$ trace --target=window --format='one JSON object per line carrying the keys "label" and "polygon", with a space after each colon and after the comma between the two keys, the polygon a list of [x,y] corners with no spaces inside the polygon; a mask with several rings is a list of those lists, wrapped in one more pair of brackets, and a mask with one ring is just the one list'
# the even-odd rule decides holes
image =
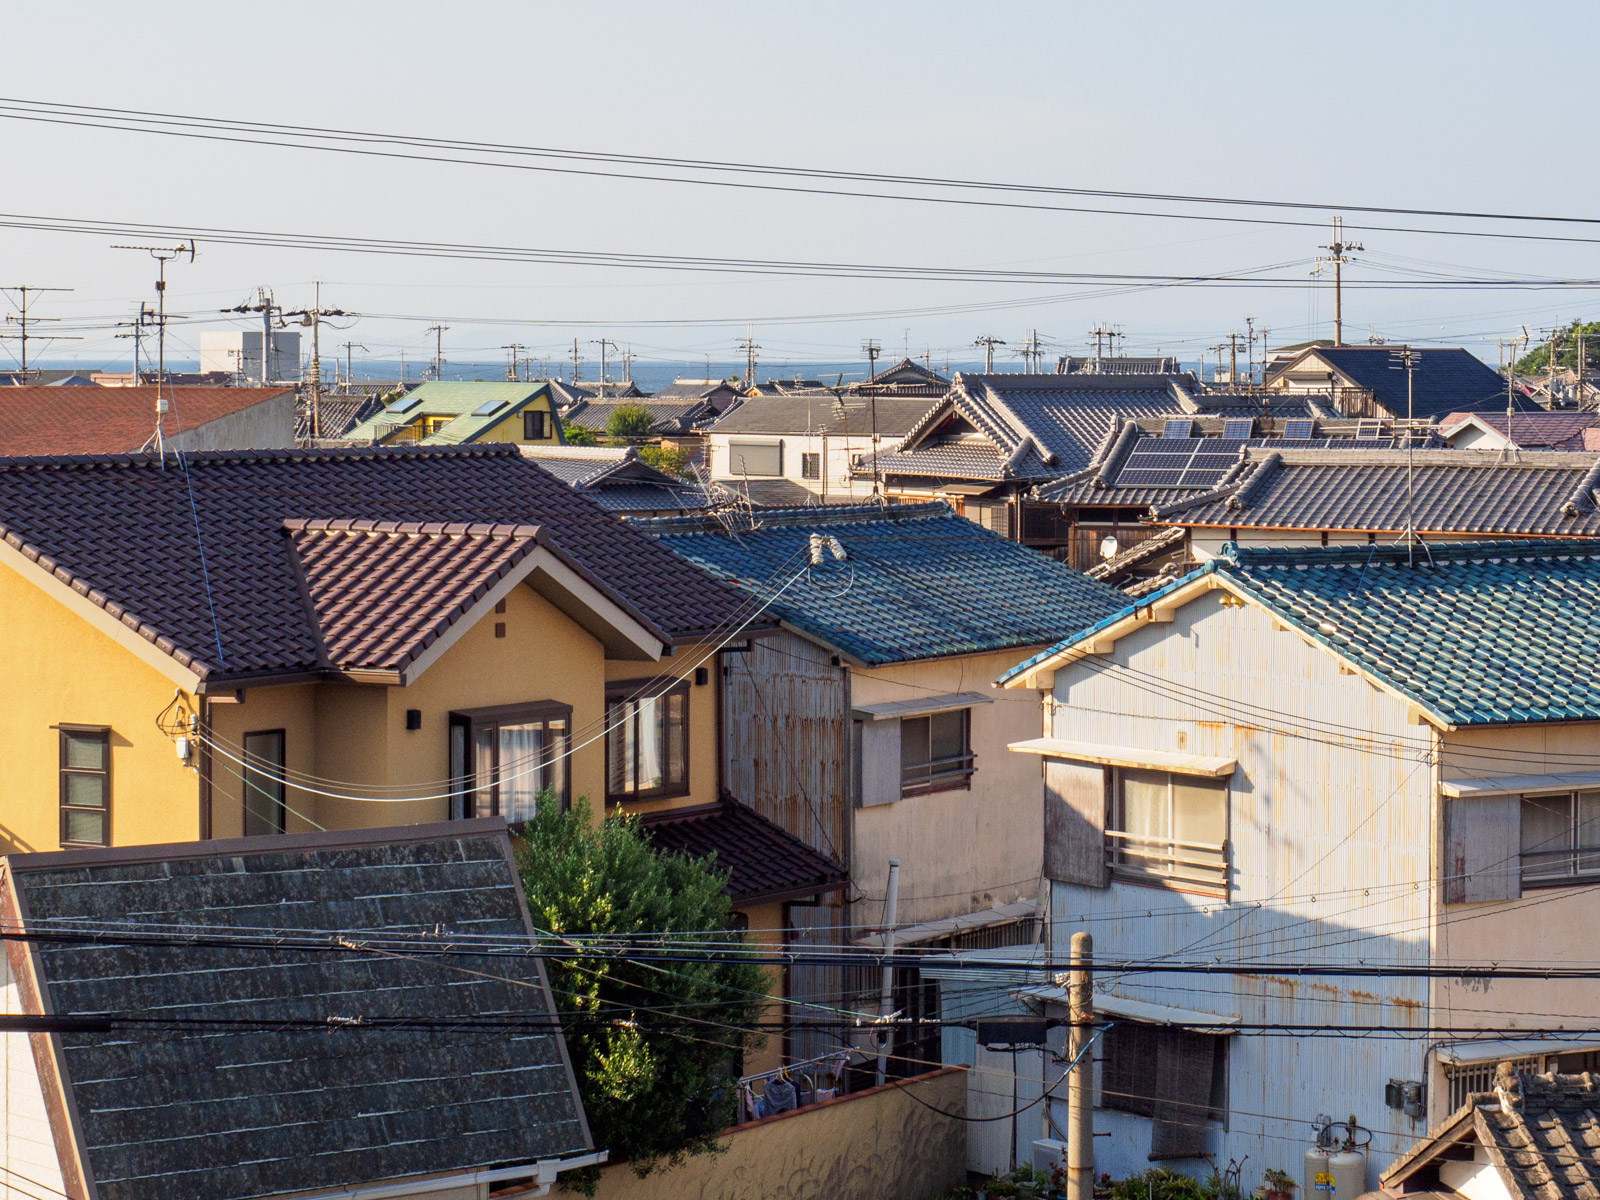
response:
{"label": "window", "polygon": [[285,833],[286,812],[285,732],[281,730],[247,732],[244,737],[245,765],[243,774],[244,802],[243,828],[245,836]]}
{"label": "window", "polygon": [[1572,882],[1580,878],[1600,878],[1600,789],[1551,795],[1524,797],[1521,802],[1521,876],[1524,884]]}
{"label": "window", "polygon": [[731,441],[729,449],[729,471],[731,476],[738,478],[749,476],[782,476],[782,442],[759,442]]}
{"label": "window", "polygon": [[901,723],[901,795],[905,796],[943,791],[969,788],[974,760],[970,747],[970,709],[964,708],[903,719]]}
{"label": "window", "polygon": [[1135,881],[1185,888],[1225,890],[1228,879],[1227,845],[1227,781],[1144,769],[1119,769],[1107,826],[1108,862],[1114,876]]}
{"label": "window", "polygon": [[110,730],[104,727],[59,725],[61,826],[59,839],[63,845],[109,845],[110,765]]}
{"label": "window", "polygon": [[652,688],[660,689],[658,680],[635,680],[610,684],[606,697],[606,739],[607,803],[686,794],[688,788],[688,685],[680,682],[667,691],[650,694]]}
{"label": "window", "polygon": [[545,440],[550,436],[549,429],[549,414],[543,410],[526,410],[522,413],[523,423],[523,435],[525,440]]}
{"label": "window", "polygon": [[801,453],[801,475],[803,479],[819,480],[822,474],[821,453]]}
{"label": "window", "polygon": [[502,816],[514,823],[532,819],[539,796],[549,791],[564,809],[571,804],[567,755],[570,751],[571,707],[554,701],[451,713],[450,718],[450,772],[452,783],[451,817]]}
{"label": "window", "polygon": [[1154,1119],[1150,1159],[1193,1157],[1205,1154],[1207,1123],[1224,1120],[1227,1107],[1227,1037],[1193,1032],[1179,1028],[1119,1021],[1102,1036],[1099,1106]]}

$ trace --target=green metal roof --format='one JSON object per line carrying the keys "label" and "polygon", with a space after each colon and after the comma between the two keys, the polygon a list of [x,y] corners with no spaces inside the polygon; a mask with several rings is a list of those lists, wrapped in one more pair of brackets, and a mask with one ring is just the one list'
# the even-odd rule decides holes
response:
{"label": "green metal roof", "polygon": [[1085,627],[1002,676],[1002,682],[1062,652],[1204,574],[1214,572],[1264,608],[1445,723],[1454,726],[1600,720],[1600,547],[1591,541],[1551,540],[1434,544],[1417,547],[1413,556],[1404,545],[1338,547],[1323,549],[1243,549],[1227,543],[1220,557],[1108,618]]}
{"label": "green metal roof", "polygon": [[[463,444],[473,442],[487,429],[520,409],[547,390],[547,382],[467,382],[442,381],[426,383],[412,390],[405,398],[406,411],[391,415],[392,406],[363,422],[345,435],[349,440],[372,441],[379,426],[412,423],[426,417],[453,416],[453,421],[423,440],[423,444]],[[496,400],[500,405],[492,412],[481,414],[477,412]]]}

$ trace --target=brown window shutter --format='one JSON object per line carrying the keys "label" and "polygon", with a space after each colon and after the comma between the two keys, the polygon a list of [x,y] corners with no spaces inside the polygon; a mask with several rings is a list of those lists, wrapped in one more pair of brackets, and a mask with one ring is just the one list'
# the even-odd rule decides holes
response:
{"label": "brown window shutter", "polygon": [[1046,757],[1044,761],[1044,875],[1054,881],[1104,888],[1109,884],[1105,845],[1105,770],[1101,767]]}
{"label": "brown window shutter", "polygon": [[1444,903],[1464,903],[1516,899],[1521,895],[1519,852],[1521,840],[1521,799],[1520,795],[1450,799],[1445,800],[1445,851],[1443,895]]}
{"label": "brown window shutter", "polygon": [[1216,1038],[1177,1030],[1164,1030],[1155,1062],[1155,1091],[1159,1099],[1155,1106],[1150,1160],[1200,1157],[1205,1154]]}

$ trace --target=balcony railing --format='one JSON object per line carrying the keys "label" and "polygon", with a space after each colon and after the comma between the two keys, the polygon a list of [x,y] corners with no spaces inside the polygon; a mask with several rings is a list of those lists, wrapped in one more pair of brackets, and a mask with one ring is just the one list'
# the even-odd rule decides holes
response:
{"label": "balcony railing", "polygon": [[396,445],[411,444],[421,441],[427,434],[421,425],[411,425],[396,423],[377,423],[374,427],[374,440],[381,444]]}
{"label": "balcony railing", "polygon": [[1228,845],[1190,842],[1167,838],[1153,838],[1112,830],[1105,830],[1107,861],[1114,876],[1134,880],[1225,891],[1228,885],[1230,866]]}

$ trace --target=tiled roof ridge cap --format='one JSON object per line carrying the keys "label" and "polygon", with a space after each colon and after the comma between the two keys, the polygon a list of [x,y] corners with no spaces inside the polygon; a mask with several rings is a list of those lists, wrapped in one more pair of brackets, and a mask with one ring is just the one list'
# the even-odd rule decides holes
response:
{"label": "tiled roof ridge cap", "polygon": [[631,445],[626,447],[540,444],[518,446],[519,452],[525,457],[536,459],[545,458],[581,460],[603,462],[624,462],[637,458],[637,447]]}
{"label": "tiled roof ridge cap", "polygon": [[[782,528],[786,529],[860,523],[870,520],[923,520],[955,515],[953,509],[944,500],[929,500],[908,504],[873,504],[814,506],[762,509],[756,513],[756,529],[742,531],[741,537]],[[713,518],[696,515],[647,518],[626,518],[627,524],[646,533],[686,531],[699,531],[726,537],[727,529]]]}
{"label": "tiled roof ridge cap", "polygon": [[413,522],[356,518],[289,518],[282,522],[283,530],[292,533],[362,533],[416,536],[457,536],[511,539],[522,538],[535,539],[539,537],[542,527],[536,524],[509,523]]}
{"label": "tiled roof ridge cap", "polygon": [[[360,445],[352,446],[303,448],[297,447],[227,450],[184,451],[181,459],[191,467],[238,462],[306,461],[389,458],[418,458],[438,456],[481,457],[520,457],[514,443],[466,445],[405,446],[401,447]],[[0,456],[0,469],[68,467],[139,467],[160,469],[178,460],[178,453],[174,452],[165,456],[149,453]]]}
{"label": "tiled roof ridge cap", "polygon": [[1261,461],[1269,454],[1280,455],[1285,466],[1399,466],[1496,467],[1574,470],[1591,460],[1592,451],[1525,450],[1516,452],[1516,458],[1507,458],[1502,450],[1444,449],[1434,448],[1406,450],[1402,448],[1382,450],[1374,449],[1309,448],[1248,446],[1243,450],[1250,461]]}
{"label": "tiled roof ridge cap", "polygon": [[1282,465],[1283,457],[1280,452],[1275,451],[1257,460],[1242,460],[1254,463],[1254,469],[1238,483],[1225,503],[1231,511],[1239,511],[1246,507],[1250,501],[1260,491],[1266,480]]}
{"label": "tiled roof ridge cap", "polygon": [[1594,464],[1580,482],[1574,491],[1562,505],[1561,512],[1568,517],[1575,517],[1596,507],[1595,489],[1600,486],[1600,457],[1597,457]]}
{"label": "tiled roof ridge cap", "polygon": [[[1317,547],[1243,547],[1227,542],[1219,559],[1225,568],[1246,569],[1255,566],[1277,568],[1312,567],[1324,565],[1406,562],[1412,558],[1413,552],[1404,543]],[[1416,567],[1425,568],[1440,561],[1555,559],[1600,556],[1600,542],[1557,538],[1519,538],[1477,541],[1427,542],[1426,553],[1415,552]]]}
{"label": "tiled roof ridge cap", "polygon": [[1134,442],[1138,440],[1143,431],[1135,422],[1129,421],[1122,424],[1115,440],[1095,473],[1094,482],[1095,487],[1106,488],[1112,486],[1114,476],[1129,453]]}
{"label": "tiled roof ridge cap", "polygon": [[1160,520],[1180,514],[1189,509],[1206,505],[1231,497],[1239,486],[1241,478],[1258,465],[1241,452],[1240,458],[1217,481],[1212,489],[1163,506],[1152,506],[1150,510],[1151,519]]}

